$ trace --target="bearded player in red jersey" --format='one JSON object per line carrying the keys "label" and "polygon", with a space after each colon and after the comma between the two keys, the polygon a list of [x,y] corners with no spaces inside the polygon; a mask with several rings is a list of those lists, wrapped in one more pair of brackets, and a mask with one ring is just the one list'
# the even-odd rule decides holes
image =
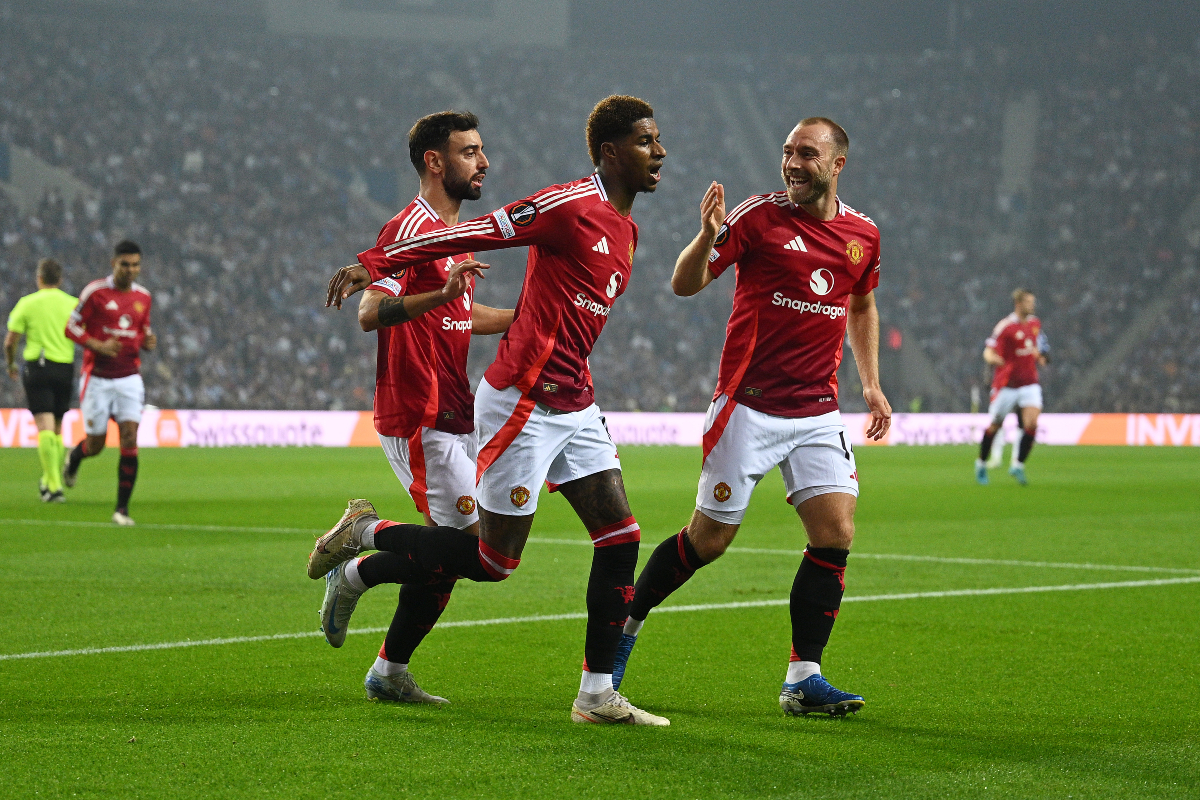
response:
{"label": "bearded player in red jersey", "polygon": [[517,567],[532,525],[541,483],[561,492],[578,514],[595,544],[587,595],[588,618],[583,675],[571,716],[575,722],[668,725],[668,720],[638,709],[615,690],[611,679],[616,648],[631,597],[641,531],[629,508],[616,451],[594,400],[587,359],[615,301],[627,288],[637,241],[637,227],[629,217],[636,194],[656,190],[665,153],[650,105],[632,96],[611,96],[596,105],[587,122],[587,142],[596,173],[570,183],[550,187],[475,220],[366,251],[359,256],[361,263],[341,269],[330,282],[328,302],[339,303],[359,288],[413,264],[465,251],[529,246],[526,276],[513,321],[477,392],[474,410],[480,438],[477,497],[480,511],[480,539],[453,529],[378,523],[369,514],[345,527],[344,540],[358,543],[364,530],[374,524],[374,546],[399,554],[392,581],[453,576],[492,582],[506,579]]}
{"label": "bearded player in red jersey", "polygon": [[704,458],[695,511],[687,527],[658,546],[641,573],[619,647],[614,680],[619,688],[633,645],[649,612],[702,568],[723,554],[735,537],[756,484],[777,465],[809,542],[791,591],[792,654],[779,701],[785,713],[843,715],[862,707],[864,698],[833,688],[821,674],[820,663],[844,593],[844,573],[853,535],[858,482],[855,460],[838,411],[836,374],[847,329],[871,415],[866,434],[881,439],[890,427],[891,410],[878,379],[878,317],[873,292],[879,281],[879,233],[873,221],[841,202],[836,187],[850,145],[845,131],[830,119],[802,119],[783,144],[782,176],[787,190],[750,198],[726,216],[723,187],[712,183],[701,204],[701,231],[678,257],[671,285],[678,296],[693,296],[736,264],[734,303],[720,364],[717,386],[702,438]]}
{"label": "bearded player in red jersey", "polygon": [[[414,265],[369,285],[358,307],[358,319],[364,331],[378,330],[377,373],[373,421],[387,460],[429,526],[444,525],[478,535],[475,493],[476,453],[472,396],[467,375],[467,358],[471,334],[502,333],[511,323],[513,312],[474,303],[474,278],[482,266],[467,253]],[[410,159],[420,178],[419,195],[380,230],[379,246],[424,233],[443,230],[457,224],[462,201],[479,199],[488,165],[474,114],[446,111],[421,118],[409,132]],[[448,604],[456,578],[440,576],[427,581],[403,583],[395,616],[364,683],[368,699],[396,702],[446,703],[445,699],[422,691],[408,669],[411,656]],[[345,642],[346,627],[337,623],[338,585],[344,580],[360,592],[385,581],[394,553],[378,553],[330,571],[337,558],[324,545],[358,517],[377,514],[369,500],[352,500],[337,527],[319,539],[309,559],[309,578],[317,579],[328,573],[326,595],[320,613],[327,642],[337,648]],[[363,539],[372,546],[375,527],[364,531]]]}
{"label": "bearded player in red jersey", "polygon": [[129,503],[138,473],[137,435],[144,404],[144,385],[140,372],[140,350],[154,350],[157,338],[150,328],[151,293],[136,281],[140,274],[141,250],[136,243],[124,239],[114,247],[111,276],[88,283],[80,296],[79,303],[69,319],[65,332],[68,337],[85,348],[81,385],[81,410],[86,436],[70,453],[64,466],[63,482],[66,487],[74,487],[82,460],[99,454],[105,447],[109,418],[115,420],[118,426],[120,447],[117,502],[112,518],[114,523],[125,526],[136,524],[129,514]]}
{"label": "bearded player in red jersey", "polygon": [[1034,444],[1043,398],[1038,375],[1038,366],[1049,363],[1049,346],[1038,318],[1032,314],[1036,307],[1036,297],[1026,289],[1018,288],[1013,292],[1014,312],[999,321],[986,341],[983,358],[988,365],[995,367],[988,413],[992,420],[984,433],[975,467],[976,481],[982,485],[988,485],[987,462],[996,435],[1008,414],[1014,411],[1018,412],[1022,433],[1017,454],[1008,472],[1022,486],[1028,484],[1024,464]]}

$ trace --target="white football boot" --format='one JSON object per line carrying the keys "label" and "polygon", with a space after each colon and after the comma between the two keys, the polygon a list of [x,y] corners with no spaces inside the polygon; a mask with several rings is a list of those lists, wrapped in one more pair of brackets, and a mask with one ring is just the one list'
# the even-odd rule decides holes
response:
{"label": "white football boot", "polygon": [[650,725],[651,726],[670,726],[670,721],[663,717],[652,714],[636,707],[626,698],[618,692],[614,690],[607,700],[594,708],[585,709],[580,706],[578,699],[573,703],[571,714],[572,721],[578,723]]}
{"label": "white football boot", "polygon": [[449,704],[447,699],[427,693],[418,686],[410,672],[406,671],[399,674],[388,676],[378,673],[372,665],[365,678],[364,682],[367,698],[372,701],[436,704]]}
{"label": "white football boot", "polygon": [[309,557],[307,572],[309,577],[314,580],[326,575],[335,567],[358,555],[361,550],[353,535],[355,523],[366,518],[378,519],[374,506],[366,499],[355,499],[350,501],[340,520],[326,533],[317,539],[314,548]]}

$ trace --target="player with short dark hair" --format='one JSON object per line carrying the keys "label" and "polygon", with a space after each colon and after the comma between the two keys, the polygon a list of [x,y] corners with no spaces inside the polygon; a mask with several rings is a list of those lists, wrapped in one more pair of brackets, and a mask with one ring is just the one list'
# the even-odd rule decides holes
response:
{"label": "player with short dark hair", "polygon": [[1043,404],[1043,395],[1038,379],[1038,366],[1049,364],[1049,345],[1038,318],[1033,313],[1036,307],[1036,296],[1023,287],[1013,291],[1014,312],[997,323],[985,344],[983,360],[995,369],[988,412],[991,420],[983,435],[980,446],[980,455],[975,464],[976,481],[982,485],[988,485],[987,461],[996,435],[1009,412],[1017,411],[1022,432],[1016,456],[1009,470],[1010,475],[1022,486],[1027,484],[1025,462],[1035,442],[1038,420]]}
{"label": "player with short dark hair", "polygon": [[[61,502],[65,499],[62,487],[62,470],[66,452],[61,433],[62,420],[70,405],[73,388],[74,344],[64,333],[64,328],[77,302],[76,298],[61,290],[62,268],[57,261],[44,257],[37,264],[37,292],[19,299],[9,316],[4,347],[9,378],[22,380],[29,409],[33,415],[38,432],[38,453],[42,468],[39,490],[43,502]],[[17,346],[23,334],[26,340],[21,369],[16,364]]]}
{"label": "player with short dark hair", "polygon": [[[667,725],[667,720],[632,706],[611,684],[615,650],[632,592],[640,532],[625,495],[617,453],[595,402],[587,359],[615,301],[627,288],[638,232],[630,216],[636,194],[656,190],[665,153],[650,105],[634,97],[612,96],[597,104],[587,123],[588,143],[597,171],[586,178],[548,188],[477,219],[360,253],[360,263],[342,269],[330,280],[328,303],[337,304],[369,283],[421,262],[469,250],[529,246],[527,272],[513,320],[476,394],[475,416],[480,435],[477,496],[480,516],[480,539],[455,529],[356,521],[341,536],[351,547],[372,544],[395,555],[391,580],[459,576],[478,581],[502,581],[516,569],[531,528],[542,482],[567,497],[595,543],[587,594],[588,618],[583,676],[571,716],[577,722]],[[358,594],[351,587],[341,590],[350,609]]]}
{"label": "player with short dark hair", "polygon": [[[467,375],[467,355],[472,334],[502,333],[512,321],[512,310],[494,309],[474,302],[474,271],[485,267],[465,253],[414,265],[368,286],[358,307],[358,318],[363,331],[378,331],[374,426],[390,465],[429,526],[447,526],[478,535],[475,493],[476,453],[472,396]],[[376,243],[382,245],[420,234],[446,230],[457,223],[462,201],[479,199],[488,164],[474,114],[446,111],[421,118],[410,131],[410,151],[419,157],[420,191],[416,198],[382,228]],[[440,577],[434,580],[403,583],[396,614],[364,683],[368,699],[398,702],[445,703],[445,699],[423,691],[408,669],[411,656],[448,604],[456,578]],[[370,501],[354,499],[333,531],[319,538],[309,560],[309,578],[326,576],[336,560],[326,546],[340,529],[362,516],[377,514]],[[347,634],[336,618],[337,582],[330,579],[321,611],[322,628],[330,645],[340,648]],[[359,575],[372,576],[375,561],[387,561],[392,554],[375,554],[351,565],[348,578],[365,591]]]}
{"label": "player with short dark hair", "polygon": [[144,405],[144,385],[140,372],[140,350],[154,350],[157,340],[150,327],[151,293],[136,280],[140,275],[142,250],[135,242],[125,239],[115,245],[111,261],[112,275],[87,284],[66,326],[66,335],[85,348],[81,387],[81,409],[86,436],[71,452],[64,467],[63,482],[69,488],[74,486],[82,460],[99,454],[105,448],[109,418],[115,420],[119,431],[120,450],[117,499],[112,521],[125,527],[135,524],[129,513],[129,503],[138,473],[137,433]]}
{"label": "player with short dark hair", "polygon": [[634,643],[650,611],[728,548],[738,531],[756,484],[773,468],[780,468],[790,502],[799,516],[809,542],[792,587],[790,605],[792,653],[778,702],[790,714],[855,712],[864,704],[863,697],[836,689],[822,676],[820,663],[845,591],[844,574],[853,536],[858,483],[856,464],[838,409],[837,370],[848,331],[870,415],[866,435],[882,439],[890,425],[891,408],[880,387],[878,369],[878,317],[873,292],[879,281],[880,239],[875,223],[840,200],[836,188],[850,144],[843,128],[824,118],[803,119],[784,140],[781,169],[785,191],[751,197],[726,216],[723,186],[713,182],[701,202],[701,231],[678,257],[671,285],[677,296],[692,296],[736,266],[734,303],[703,437],[703,463],[694,513],[688,525],[657,547],[640,575],[616,659],[614,682],[620,686]]}

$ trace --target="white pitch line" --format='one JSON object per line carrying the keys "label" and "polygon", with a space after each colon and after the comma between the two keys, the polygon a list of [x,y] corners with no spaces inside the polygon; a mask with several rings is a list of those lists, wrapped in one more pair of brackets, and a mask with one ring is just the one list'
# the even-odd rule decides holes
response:
{"label": "white pitch line", "polygon": [[[1191,575],[1200,575],[1200,569],[1129,565],[1116,565],[1085,563],[1051,562],[896,554],[883,554],[854,552],[854,558],[865,559],[990,566],[1014,566],[1018,567],[1143,572]],[[143,529],[213,532],[243,532],[292,534],[301,533],[312,535],[324,533],[324,529],[203,525],[197,524],[161,524],[149,523],[136,526]],[[0,525],[8,524],[113,528],[113,523],[94,521],[66,521],[23,519],[0,519]],[[803,554],[802,550],[731,547],[726,552],[742,554],[779,555],[800,558]],[[582,537],[574,539],[530,537],[528,543],[561,545],[592,546],[591,540]],[[642,542],[642,548],[654,548],[654,543]]]}
{"label": "white pitch line", "polygon": [[[845,597],[841,602],[868,602],[957,597],[1148,587],[1200,583],[1200,576],[1137,581],[1022,587],[1010,587],[887,594]],[[40,658],[146,651],[320,637],[322,633],[318,631],[255,636],[231,637],[148,644],[8,654],[0,654],[0,661]],[[584,620],[588,615],[583,612],[572,613],[440,622],[437,628],[476,627],[569,620]],[[791,602],[787,597],[768,600],[658,607],[655,613],[677,613],[782,606]],[[376,634],[387,631],[385,626],[350,630],[347,634]]]}

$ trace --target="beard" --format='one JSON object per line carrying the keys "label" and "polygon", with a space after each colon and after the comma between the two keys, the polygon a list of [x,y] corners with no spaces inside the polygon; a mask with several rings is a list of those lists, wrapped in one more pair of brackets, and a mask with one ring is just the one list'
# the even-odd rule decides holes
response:
{"label": "beard", "polygon": [[[832,184],[832,167],[822,173],[810,176],[810,182],[807,188],[794,189],[787,187],[789,200],[796,205],[807,205],[815,202],[825,195],[830,189]],[[782,173],[786,187],[788,177],[786,173]]]}
{"label": "beard", "polygon": [[449,197],[459,201],[469,200],[473,201],[481,198],[481,189],[471,185],[471,179],[480,173],[469,175],[461,173],[448,173],[444,181],[444,187]]}

